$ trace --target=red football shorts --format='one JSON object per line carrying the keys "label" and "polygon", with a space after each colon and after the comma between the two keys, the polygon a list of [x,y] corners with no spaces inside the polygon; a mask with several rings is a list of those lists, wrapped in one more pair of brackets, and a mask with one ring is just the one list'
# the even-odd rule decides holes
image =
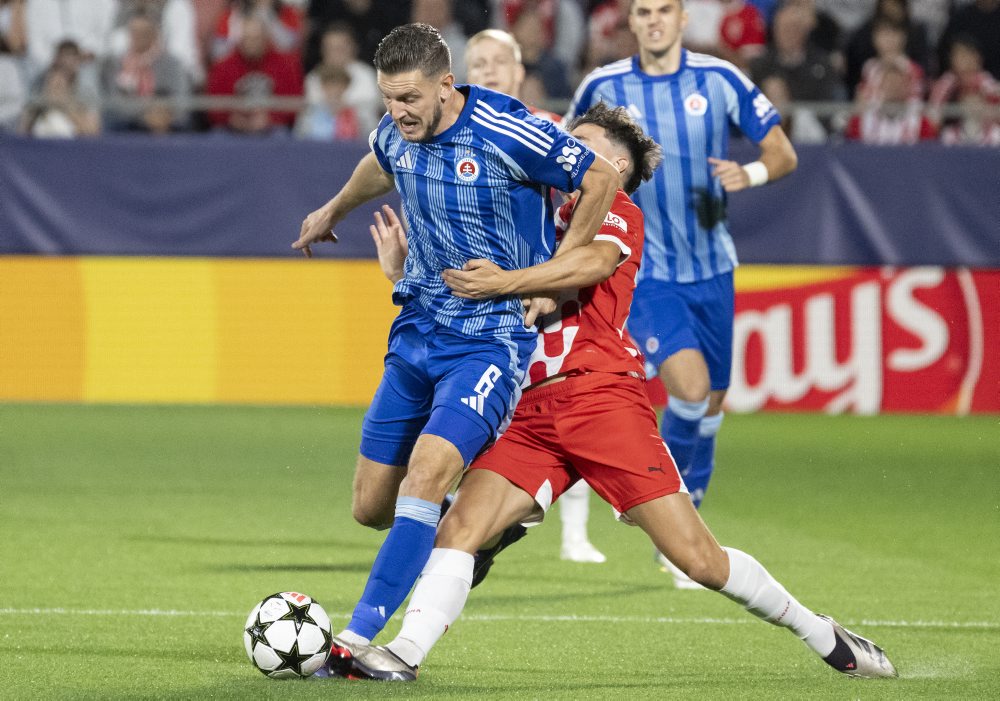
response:
{"label": "red football shorts", "polygon": [[470,469],[487,469],[500,475],[532,496],[544,510],[581,477],[600,495],[619,512],[624,513],[634,506],[684,489],[675,464],[662,439],[642,381],[628,375],[594,372],[526,391],[519,401],[511,424],[496,443],[473,462]]}

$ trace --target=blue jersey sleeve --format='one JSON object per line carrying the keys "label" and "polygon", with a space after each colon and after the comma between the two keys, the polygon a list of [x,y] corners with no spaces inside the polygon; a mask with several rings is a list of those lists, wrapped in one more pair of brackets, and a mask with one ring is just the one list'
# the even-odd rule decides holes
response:
{"label": "blue jersey sleeve", "polygon": [[387,112],[380,121],[376,129],[372,131],[369,137],[369,145],[371,149],[383,170],[389,173],[393,172],[391,162],[384,152],[389,127],[391,127],[393,123],[390,116]]}
{"label": "blue jersey sleeve", "polygon": [[471,119],[479,125],[481,135],[496,146],[502,159],[506,162],[514,178],[526,182],[538,183],[565,192],[572,192],[579,188],[584,175],[594,161],[595,155],[589,148],[549,121],[534,116],[519,104],[512,100],[509,113],[500,111],[482,100],[476,107]]}
{"label": "blue jersey sleeve", "polygon": [[723,75],[736,94],[736,99],[732,104],[729,114],[730,119],[749,139],[758,144],[773,126],[780,124],[780,116],[768,98],[739,69],[732,67]]}

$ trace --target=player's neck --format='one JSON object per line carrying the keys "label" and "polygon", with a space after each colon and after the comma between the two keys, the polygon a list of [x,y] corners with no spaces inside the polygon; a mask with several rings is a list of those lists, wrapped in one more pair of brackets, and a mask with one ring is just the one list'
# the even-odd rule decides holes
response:
{"label": "player's neck", "polygon": [[677,43],[667,51],[662,53],[648,51],[640,48],[639,55],[639,61],[641,70],[645,73],[652,76],[668,75],[675,73],[679,70],[681,63],[681,45]]}
{"label": "player's neck", "polygon": [[441,120],[434,134],[436,136],[443,133],[454,125],[461,114],[467,99],[465,94],[457,89],[453,89],[450,96],[445,104]]}

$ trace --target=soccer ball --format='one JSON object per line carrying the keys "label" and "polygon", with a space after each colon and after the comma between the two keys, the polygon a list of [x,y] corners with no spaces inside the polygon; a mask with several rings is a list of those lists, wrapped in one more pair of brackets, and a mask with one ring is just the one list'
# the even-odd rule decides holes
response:
{"label": "soccer ball", "polygon": [[256,668],[270,678],[294,678],[311,676],[325,664],[329,656],[332,642],[331,623],[325,610],[307,595],[294,592],[281,592],[267,597],[253,608],[247,619],[243,637],[247,655]]}

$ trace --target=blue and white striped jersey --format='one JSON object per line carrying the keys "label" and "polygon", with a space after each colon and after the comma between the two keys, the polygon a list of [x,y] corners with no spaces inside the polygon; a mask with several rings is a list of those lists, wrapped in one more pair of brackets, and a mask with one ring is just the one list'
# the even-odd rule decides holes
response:
{"label": "blue and white striped jersey", "polygon": [[447,268],[461,269],[470,258],[485,258],[508,270],[528,267],[549,260],[554,250],[553,208],[548,193],[551,187],[568,193],[577,189],[595,157],[591,150],[548,121],[532,116],[522,103],[506,95],[474,85],[459,86],[467,101],[456,123],[427,143],[406,142],[387,114],[372,135],[371,147],[382,168],[394,176],[408,224],[409,253],[404,264],[404,277],[395,286],[393,298],[398,305],[413,300],[441,324],[470,336],[501,336],[528,333],[523,324],[523,306],[518,296],[479,301],[455,298],[441,280],[441,272]]}
{"label": "blue and white striped jersey", "polygon": [[670,75],[650,76],[641,71],[638,56],[614,62],[591,72],[580,85],[565,119],[566,123],[599,101],[626,107],[648,135],[663,147],[664,159],[651,180],[643,183],[632,197],[644,213],[646,234],[642,265],[638,280],[651,279],[684,283],[705,280],[733,269],[737,264],[735,249],[727,226],[726,195],[718,179],[712,177],[708,157],[727,158],[730,123],[736,126],[749,138],[758,144],[772,127],[780,123],[780,116],[759,89],[730,62],[682,49],[680,70]]}

